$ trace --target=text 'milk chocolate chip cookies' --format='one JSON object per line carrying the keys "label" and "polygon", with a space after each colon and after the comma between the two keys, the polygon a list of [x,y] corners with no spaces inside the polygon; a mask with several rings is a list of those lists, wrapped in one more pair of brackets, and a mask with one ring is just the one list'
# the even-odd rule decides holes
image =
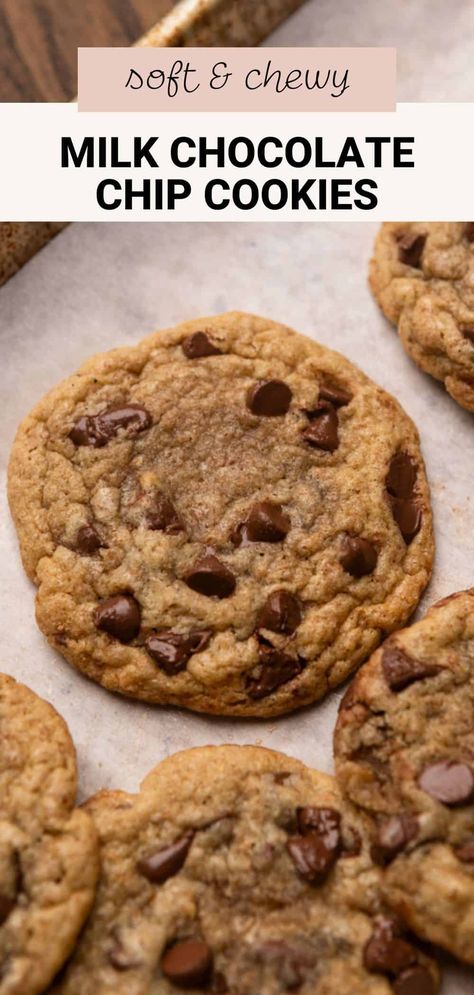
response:
{"label": "text 'milk chocolate chip cookies'", "polygon": [[373,857],[385,868],[384,891],[388,900],[419,935],[448,949],[461,959],[474,965],[474,589],[438,602],[421,621],[389,638],[359,673],[342,703],[335,739],[337,775],[347,797],[371,817],[374,827]]}
{"label": "text 'milk chocolate chip cookies'", "polygon": [[381,871],[372,861],[363,822],[341,798],[335,780],[281,754],[255,747],[226,746],[195,749],[168,758],[147,776],[137,796],[108,790],[95,796],[86,806],[97,826],[100,840],[102,868],[95,906],[70,963],[53,995],[174,995],[182,991],[236,995],[350,995],[436,995],[440,986],[436,966],[380,903],[379,882]]}
{"label": "text 'milk chocolate chip cookies'", "polygon": [[370,285],[377,300],[388,319],[397,325],[403,346],[420,368],[444,383],[445,388],[458,403],[469,410],[474,412],[474,223],[420,222],[404,223],[383,223],[378,235],[370,268]]}
{"label": "text 'milk chocolate chip cookies'", "polygon": [[271,321],[238,313],[188,323],[153,335],[136,346],[96,356],[44,398],[19,427],[9,472],[9,494],[26,570],[38,586],[37,621],[52,645],[80,670],[109,689],[154,703],[170,703],[217,714],[275,715],[316,700],[339,683],[376,647],[381,637],[403,623],[416,605],[431,572],[433,544],[428,488],[416,429],[397,403],[343,357]]}
{"label": "text 'milk chocolate chip cookies'", "polygon": [[38,995],[45,990],[70,953],[92,903],[98,874],[98,850],[96,833],[91,818],[83,811],[74,808],[76,792],[76,765],[74,748],[65,724],[52,707],[24,686],[1,673],[0,681],[0,995]]}

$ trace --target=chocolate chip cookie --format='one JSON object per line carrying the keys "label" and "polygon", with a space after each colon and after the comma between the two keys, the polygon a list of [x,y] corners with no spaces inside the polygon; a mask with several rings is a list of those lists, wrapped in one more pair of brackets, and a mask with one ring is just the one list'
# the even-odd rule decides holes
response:
{"label": "chocolate chip cookie", "polygon": [[84,812],[74,808],[76,791],[76,765],[74,748],[65,724],[53,708],[27,688],[2,674],[0,682],[0,995],[37,995],[45,990],[70,953],[80,929],[92,904],[98,872],[98,849],[96,833],[91,818]]}
{"label": "chocolate chip cookie", "polygon": [[372,817],[374,829],[373,856],[385,869],[385,894],[392,907],[403,915],[417,934],[442,946],[465,961],[474,964],[474,589],[445,599],[434,606],[423,620],[389,638],[359,673],[342,703],[335,739],[338,776],[348,798]]}
{"label": "chocolate chip cookie", "polygon": [[10,464],[9,493],[25,568],[38,587],[37,620],[52,645],[79,669],[107,688],[154,703],[170,703],[210,713],[259,716],[282,713],[318,699],[347,676],[389,632],[404,622],[418,601],[431,572],[433,545],[429,495],[416,429],[395,401],[341,356],[272,321],[235,313],[189,323],[153,335],[136,346],[95,357],[43,399],[19,428]]}
{"label": "chocolate chip cookie", "polygon": [[444,383],[445,388],[458,403],[469,410],[474,412],[474,222],[466,223],[404,223],[384,223],[378,235],[370,268],[370,285],[377,300],[388,319],[397,325],[402,344],[420,368]]}
{"label": "chocolate chip cookie", "polygon": [[255,747],[225,746],[195,749],[170,757],[147,776],[138,795],[112,791],[99,793],[86,805],[96,824],[101,842],[102,872],[95,907],[68,968],[53,995],[168,995],[185,990],[233,995],[281,995],[288,992],[313,995],[435,995],[439,988],[436,965],[420,952],[399,921],[386,914],[379,901],[380,870],[372,863],[362,820],[341,799],[335,780],[283,755]]}

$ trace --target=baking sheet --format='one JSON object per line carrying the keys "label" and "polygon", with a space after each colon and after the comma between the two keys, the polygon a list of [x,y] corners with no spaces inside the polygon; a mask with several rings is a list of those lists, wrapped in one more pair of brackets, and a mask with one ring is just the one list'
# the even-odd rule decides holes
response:
{"label": "baking sheet", "polygon": [[[332,771],[331,741],[339,694],[297,714],[271,721],[218,720],[170,709],[153,708],[117,698],[79,675],[48,646],[34,624],[33,588],[21,569],[15,536],[6,505],[4,481],[6,463],[16,425],[43,393],[95,351],[133,342],[154,329],[190,318],[236,308],[253,311],[286,323],[332,347],[339,349],[399,399],[420,429],[433,497],[438,555],[433,579],[423,605],[474,583],[474,547],[472,473],[474,462],[474,418],[459,408],[432,379],[420,373],[401,349],[396,333],[379,314],[366,286],[366,268],[376,227],[370,224],[124,224],[77,224],[65,230],[2,289],[0,297],[0,341],[2,361],[0,400],[2,414],[0,524],[1,667],[53,702],[67,720],[78,749],[81,799],[104,785],[134,790],[145,773],[167,754],[192,745],[229,742],[261,744],[288,752],[323,770]],[[473,975],[451,969],[442,995],[466,995],[473,990]]]}
{"label": "baking sheet", "polygon": [[138,43],[139,46],[248,46],[257,45],[269,32],[283,21],[305,0],[259,0],[258,5],[252,0],[182,0],[171,12],[154,26]]}

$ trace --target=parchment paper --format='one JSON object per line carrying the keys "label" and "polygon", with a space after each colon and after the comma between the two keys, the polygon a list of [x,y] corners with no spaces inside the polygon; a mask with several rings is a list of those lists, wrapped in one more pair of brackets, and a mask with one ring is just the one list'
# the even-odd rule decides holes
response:
{"label": "parchment paper", "polygon": [[[434,576],[423,603],[424,608],[438,598],[474,584],[474,512],[472,494],[472,468],[474,464],[474,421],[430,378],[418,371],[403,351],[395,331],[381,317],[366,286],[366,268],[376,227],[369,224],[209,224],[205,225],[155,224],[77,224],[64,231],[0,292],[0,340],[2,363],[0,398],[2,417],[1,453],[0,584],[0,666],[52,701],[68,722],[78,750],[81,798],[105,785],[134,790],[145,773],[168,753],[193,745],[229,742],[262,744],[288,752],[321,769],[332,771],[331,740],[339,694],[303,712],[273,721],[216,720],[175,710],[152,708],[115,697],[79,675],[47,645],[34,623],[34,589],[23,574],[5,498],[4,479],[7,458],[17,423],[49,387],[72,372],[90,353],[135,341],[152,330],[191,317],[237,308],[256,312],[280,320],[342,352],[400,400],[419,428],[432,489],[438,554]],[[473,975],[450,968],[443,995],[466,995],[473,990]]]}
{"label": "parchment paper", "polygon": [[383,46],[396,47],[398,51],[398,80],[397,93],[399,101],[474,101],[474,61],[472,55],[472,43],[474,36],[474,3],[470,0],[455,0],[451,3],[441,0],[361,0],[307,0],[303,7],[271,35],[265,44],[288,46]]}

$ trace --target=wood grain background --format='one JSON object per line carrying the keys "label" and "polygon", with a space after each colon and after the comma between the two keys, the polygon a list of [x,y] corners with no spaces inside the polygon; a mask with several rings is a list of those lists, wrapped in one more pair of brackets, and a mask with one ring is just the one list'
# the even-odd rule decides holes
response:
{"label": "wood grain background", "polygon": [[0,101],[58,101],[72,99],[76,93],[77,47],[82,46],[113,46],[128,45],[135,41],[174,5],[174,0],[0,0]]}

